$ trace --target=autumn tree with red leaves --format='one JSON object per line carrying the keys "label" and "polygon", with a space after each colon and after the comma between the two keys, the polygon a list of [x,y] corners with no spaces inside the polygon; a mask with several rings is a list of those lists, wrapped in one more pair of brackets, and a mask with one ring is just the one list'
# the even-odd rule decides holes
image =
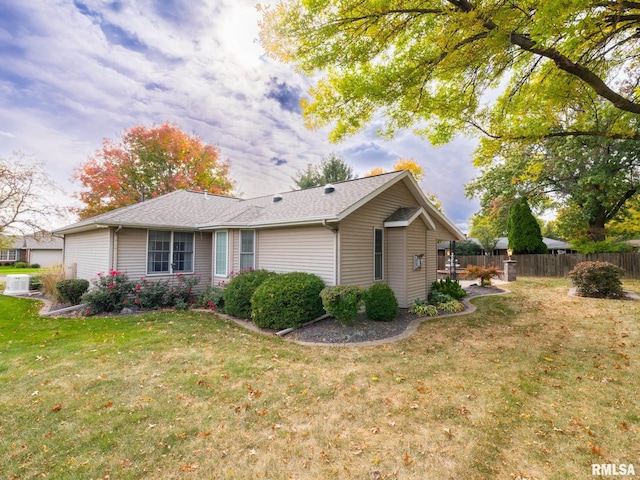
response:
{"label": "autumn tree with red leaves", "polygon": [[147,127],[137,125],[125,131],[119,140],[105,139],[101,148],[74,172],[73,179],[80,182],[84,189],[76,196],[86,205],[76,211],[81,220],[146,199],[154,198],[179,189],[188,189],[196,191],[205,191],[212,194],[229,195],[235,186],[229,177],[230,161],[220,161],[218,146],[204,143],[199,137],[185,133],[176,125],[168,122],[159,126]]}

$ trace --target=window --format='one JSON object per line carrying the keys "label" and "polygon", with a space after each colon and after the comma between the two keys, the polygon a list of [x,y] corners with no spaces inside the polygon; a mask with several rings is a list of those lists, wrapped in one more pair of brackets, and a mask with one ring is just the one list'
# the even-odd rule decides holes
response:
{"label": "window", "polygon": [[222,276],[227,276],[228,274],[227,264],[228,258],[228,235],[227,231],[217,231],[215,235],[215,275]]}
{"label": "window", "polygon": [[374,228],[374,280],[383,280],[383,229]]}
{"label": "window", "polygon": [[17,261],[18,259],[18,250],[4,250],[0,251],[0,261]]}
{"label": "window", "polygon": [[148,231],[148,245],[147,274],[172,273],[193,273],[194,246],[194,233],[188,232]]}
{"label": "window", "polygon": [[252,230],[240,230],[240,270],[251,269],[255,267],[255,232]]}

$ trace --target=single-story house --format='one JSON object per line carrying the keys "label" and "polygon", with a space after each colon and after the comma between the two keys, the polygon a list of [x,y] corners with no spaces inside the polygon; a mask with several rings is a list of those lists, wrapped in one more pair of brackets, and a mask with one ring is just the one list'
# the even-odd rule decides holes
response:
{"label": "single-story house", "polygon": [[398,171],[333,184],[250,199],[235,198],[182,190],[105,213],[59,229],[54,232],[64,236],[64,269],[79,278],[95,279],[98,273],[113,270],[126,272],[131,279],[172,279],[176,274],[197,275],[214,285],[228,280],[231,274],[249,268],[280,272],[303,271],[316,274],[328,285],[355,284],[367,287],[376,282],[387,283],[394,291],[401,307],[407,307],[417,298],[426,298],[431,284],[437,277],[437,243],[441,240],[461,240],[465,237],[447,218],[432,205],[409,172]]}
{"label": "single-story house", "polygon": [[[543,237],[542,239],[543,243],[547,246],[549,254],[559,254],[576,253],[576,251],[571,249],[569,244],[564,241]],[[494,255],[507,255],[508,243],[508,237],[496,237],[497,242],[495,248],[491,254]],[[450,248],[449,242],[442,242],[438,244],[438,254],[441,256],[446,256],[449,248]],[[481,246],[480,241],[476,238],[470,238],[465,239],[475,243]]]}
{"label": "single-story house", "polygon": [[12,264],[16,262],[24,262],[28,264],[37,264],[44,268],[62,264],[63,258],[63,241],[61,237],[54,236],[47,232],[43,232],[35,235],[19,236],[14,238],[13,248],[5,250],[0,250],[0,264]]}

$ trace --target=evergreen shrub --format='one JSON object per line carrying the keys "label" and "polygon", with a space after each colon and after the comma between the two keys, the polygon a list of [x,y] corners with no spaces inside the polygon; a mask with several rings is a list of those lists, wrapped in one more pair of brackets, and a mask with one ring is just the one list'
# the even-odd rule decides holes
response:
{"label": "evergreen shrub", "polygon": [[[316,275],[302,272],[293,272],[273,276],[259,286],[255,291],[251,299],[252,310],[251,315],[254,322],[258,327],[280,330],[288,328],[295,328],[322,315],[324,311],[320,293],[325,286],[324,281]],[[225,296],[225,310],[227,307],[227,301]]]}
{"label": "evergreen shrub", "polygon": [[325,311],[346,325],[351,324],[353,320],[358,314],[362,300],[363,292],[359,286],[353,285],[340,285],[325,287],[320,293],[323,305]]}
{"label": "evergreen shrub", "polygon": [[366,290],[363,296],[367,318],[374,321],[392,321],[398,316],[398,303],[393,291],[388,285],[380,283],[376,283]]}
{"label": "evergreen shrub", "polygon": [[56,288],[59,297],[63,302],[72,304],[73,305],[77,305],[81,303],[82,296],[86,293],[90,285],[87,280],[81,279],[71,279],[69,280],[63,280],[56,283]]}
{"label": "evergreen shrub", "polygon": [[456,300],[460,300],[462,298],[467,295],[466,291],[463,289],[458,281],[452,281],[449,275],[443,280],[437,280],[432,283],[432,292],[437,292],[445,294]]}
{"label": "evergreen shrub", "polygon": [[275,273],[265,270],[245,270],[235,275],[224,289],[223,298],[226,313],[237,318],[247,319],[251,318],[251,297],[259,286],[265,281],[275,276]]}

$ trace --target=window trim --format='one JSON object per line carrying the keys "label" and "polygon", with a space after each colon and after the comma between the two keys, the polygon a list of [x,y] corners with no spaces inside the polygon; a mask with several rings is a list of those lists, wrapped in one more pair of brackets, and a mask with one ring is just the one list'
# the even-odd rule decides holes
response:
{"label": "window trim", "polygon": [[[256,262],[255,261],[256,253],[255,255],[256,247],[256,233],[255,229],[241,229],[239,232],[239,254],[238,258],[239,260],[238,267],[240,271],[247,269],[255,269]],[[251,232],[253,237],[252,246],[252,252],[250,253],[252,257],[252,262],[251,266],[242,268],[242,258],[243,254],[245,255],[249,255],[249,252],[243,252],[242,247],[243,232]]]}
{"label": "window trim", "polygon": [[[0,253],[0,261],[7,262],[11,261],[14,262],[19,261],[20,256],[19,254],[19,250],[15,249],[10,249],[6,250],[1,250]],[[7,257],[5,258],[2,257]]]}
{"label": "window trim", "polygon": [[[147,229],[146,248],[146,257],[145,264],[146,276],[159,276],[174,275],[193,274],[195,273],[196,253],[196,249],[195,232],[191,231],[178,230],[176,231]],[[149,238],[151,232],[170,232],[169,251],[169,271],[152,272],[148,269],[150,265],[149,260],[149,255],[150,251],[149,246]],[[191,270],[178,271],[174,270],[173,266],[174,246],[174,233],[185,233],[191,235],[191,244],[192,248],[191,251],[192,256],[191,263]]]}
{"label": "window trim", "polygon": [[[213,273],[215,277],[228,277],[229,275],[229,230],[216,230],[214,233],[214,254],[213,263],[214,261]],[[224,256],[225,258],[225,274],[218,273],[217,269],[218,265],[218,233],[224,233],[226,237],[225,252]]]}
{"label": "window trim", "polygon": [[[384,228],[374,227],[373,232],[373,281],[380,281],[384,280]],[[377,231],[380,231],[380,239],[381,243],[379,254],[376,250],[377,236]],[[376,276],[376,262],[378,255],[380,258],[380,277]]]}

